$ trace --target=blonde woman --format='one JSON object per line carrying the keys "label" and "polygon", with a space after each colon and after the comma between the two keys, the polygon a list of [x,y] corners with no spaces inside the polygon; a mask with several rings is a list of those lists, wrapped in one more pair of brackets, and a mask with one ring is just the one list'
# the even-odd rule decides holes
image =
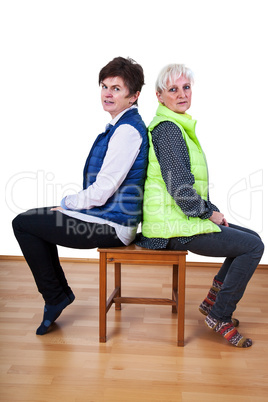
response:
{"label": "blonde woman", "polygon": [[230,224],[216,206],[210,202],[208,190],[209,186],[206,159],[195,132],[196,121],[186,113],[191,106],[193,75],[190,69],[180,64],[172,64],[165,67],[159,74],[156,84],[156,94],[159,104],[156,115],[149,126],[149,162],[145,187],[143,213],[142,236],[137,245],[153,249],[167,248],[173,250],[187,250],[200,255],[216,257],[226,257],[221,268],[213,280],[213,284],[207,296],[198,309],[206,316],[205,322],[209,328],[219,333],[234,346],[245,348],[252,346],[252,340],[241,335],[235,327],[239,324],[238,320],[232,318],[233,313],[246,288],[247,284],[254,272],[263,254],[264,246],[258,234],[250,230]]}

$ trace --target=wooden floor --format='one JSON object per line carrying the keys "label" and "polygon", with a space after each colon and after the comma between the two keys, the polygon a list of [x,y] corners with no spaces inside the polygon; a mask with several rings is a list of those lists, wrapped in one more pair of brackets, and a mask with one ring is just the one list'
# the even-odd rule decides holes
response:
{"label": "wooden floor", "polygon": [[[27,265],[23,262],[0,261],[1,287],[0,309],[1,327],[1,372],[0,401],[55,402],[148,402],[204,402],[217,401],[255,402],[268,401],[268,269],[258,269],[251,281],[235,315],[241,322],[240,330],[243,335],[252,337],[254,344],[250,349],[237,349],[231,346],[219,335],[209,330],[204,323],[204,317],[198,312],[198,306],[206,294],[216,270],[212,268],[198,269],[190,267],[187,271],[185,348],[176,347],[176,318],[171,312],[171,307],[163,306],[123,305],[122,312],[111,309],[108,316],[108,341],[104,344],[99,344],[98,331],[98,268],[97,264],[75,263],[63,263],[70,284],[76,296],[75,302],[66,309],[54,325],[52,331],[44,336],[36,336],[35,331],[41,322],[43,306],[42,298],[37,292]],[[142,268],[129,266],[123,269],[123,286],[129,296],[135,296],[170,297],[171,267]],[[154,285],[147,289],[152,277]],[[113,270],[111,265],[109,277],[110,282]]]}

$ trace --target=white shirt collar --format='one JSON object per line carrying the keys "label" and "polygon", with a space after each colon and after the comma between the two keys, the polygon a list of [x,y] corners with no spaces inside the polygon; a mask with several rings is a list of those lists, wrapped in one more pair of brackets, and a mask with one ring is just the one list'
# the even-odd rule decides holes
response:
{"label": "white shirt collar", "polygon": [[137,110],[137,105],[132,105],[132,106],[124,110],[120,113],[113,119],[111,120],[109,124],[111,124],[113,127],[117,122],[120,118],[121,118],[123,114],[130,110],[136,108]]}

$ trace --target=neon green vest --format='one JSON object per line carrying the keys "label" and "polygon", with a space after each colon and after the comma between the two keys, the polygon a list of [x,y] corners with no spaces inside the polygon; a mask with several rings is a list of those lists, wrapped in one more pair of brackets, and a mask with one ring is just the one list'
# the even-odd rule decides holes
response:
{"label": "neon green vest", "polygon": [[177,114],[161,104],[160,103],[155,117],[148,127],[149,133],[149,162],[145,184],[143,210],[143,217],[142,232],[144,236],[151,238],[157,238],[186,237],[204,233],[221,232],[220,228],[208,219],[203,219],[196,217],[187,217],[176,203],[172,196],[168,193],[166,185],[162,177],[159,163],[155,154],[153,145],[151,131],[161,122],[166,121],[170,121],[174,123],[180,128],[187,147],[190,159],[191,168],[191,172],[194,176],[195,182],[193,186],[197,193],[205,200],[207,200],[208,194],[208,177],[206,159],[195,133],[196,121],[186,114]]}

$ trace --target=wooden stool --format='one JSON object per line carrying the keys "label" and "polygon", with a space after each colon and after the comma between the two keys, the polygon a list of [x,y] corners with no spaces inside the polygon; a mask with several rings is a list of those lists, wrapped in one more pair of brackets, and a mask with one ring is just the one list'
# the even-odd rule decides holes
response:
{"label": "wooden stool", "polygon": [[[129,246],[114,248],[102,248],[98,249],[100,254],[99,267],[99,342],[106,342],[106,315],[113,303],[115,303],[115,310],[121,310],[121,303],[143,304],[166,305],[172,305],[172,313],[178,313],[177,346],[184,346],[184,325],[185,303],[185,279],[186,259],[187,251],[159,250],[153,250],[142,248],[133,244]],[[172,299],[156,298],[121,297],[121,263],[127,264],[150,265],[173,265],[172,290]],[[115,288],[107,300],[107,262],[114,262],[115,284]]]}

